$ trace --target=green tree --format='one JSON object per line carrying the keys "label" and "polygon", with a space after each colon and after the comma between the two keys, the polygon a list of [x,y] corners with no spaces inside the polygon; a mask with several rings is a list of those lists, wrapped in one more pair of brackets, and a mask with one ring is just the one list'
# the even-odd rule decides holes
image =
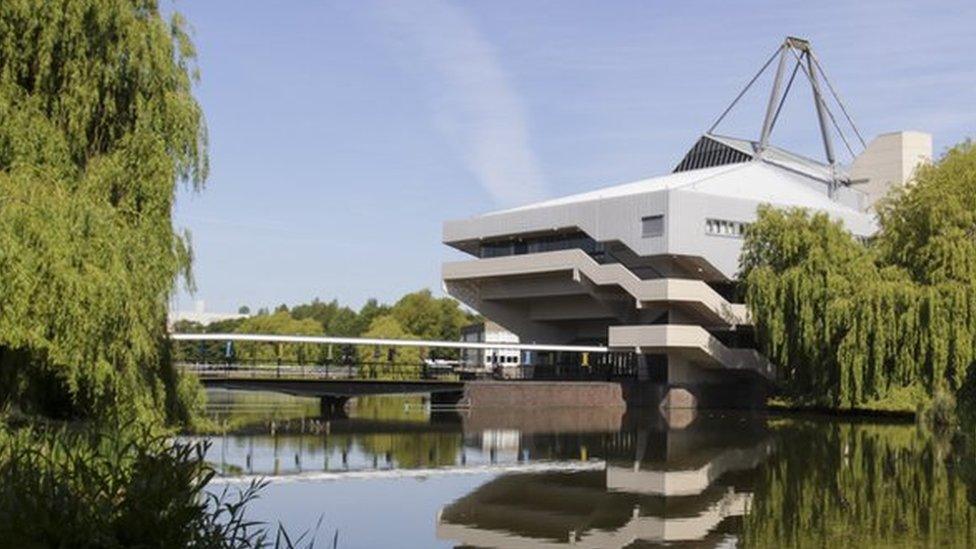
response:
{"label": "green tree", "polygon": [[[391,313],[407,331],[423,339],[449,341],[456,341],[460,339],[461,328],[473,321],[473,316],[462,311],[457,301],[450,297],[434,298],[428,288],[404,296],[392,307]],[[431,354],[436,358],[453,358],[457,356],[456,350],[433,349]]]}
{"label": "green tree", "polygon": [[752,314],[760,347],[781,367],[781,377],[789,395],[801,401],[839,407],[895,407],[909,410],[929,402],[934,395],[960,390],[976,355],[976,148],[968,142],[951,150],[937,164],[920,169],[913,185],[896,190],[880,207],[880,232],[865,246],[825,215],[761,207],[757,221],[747,232],[741,260],[746,301]]}
{"label": "green tree", "polygon": [[[323,350],[319,345],[303,343],[286,343],[240,342],[236,353],[239,358],[260,364],[275,364],[279,361],[286,363],[304,363],[321,362]],[[236,333],[253,334],[301,335],[323,335],[322,325],[312,319],[293,319],[288,312],[278,312],[273,314],[250,317],[240,321],[236,328]]]}
{"label": "green tree", "polygon": [[[358,349],[359,362],[363,365],[363,373],[368,376],[395,379],[405,379],[414,378],[419,375],[422,357],[421,349],[415,347],[361,346]],[[383,315],[375,318],[367,331],[361,335],[366,338],[389,339],[417,339],[416,335],[408,333],[393,315]]]}
{"label": "green tree", "polygon": [[316,297],[311,303],[298,305],[291,309],[291,315],[297,319],[311,318],[320,323],[327,334],[349,336],[355,322],[356,313],[347,307],[341,306],[336,299],[325,303]]}
{"label": "green tree", "polygon": [[338,309],[330,321],[326,331],[331,335],[347,337],[351,337],[359,335],[359,318],[356,312],[347,307],[343,306]]}
{"label": "green tree", "polygon": [[[173,359],[178,363],[199,363],[220,364],[236,362],[238,344],[232,344],[228,350],[228,342],[222,341],[202,341],[196,342],[180,341],[172,343]],[[205,326],[195,322],[183,320],[175,322],[171,330],[175,333],[234,333],[243,322],[243,318],[234,318],[212,322]]]}
{"label": "green tree", "polygon": [[933,285],[953,282],[968,285],[976,284],[976,145],[968,141],[949,150],[937,164],[920,166],[916,174],[916,184],[897,188],[878,207],[883,237],[876,239],[882,263],[899,267],[908,272],[913,280],[921,284]]}
{"label": "green tree", "polygon": [[360,335],[369,330],[372,323],[375,318],[388,314],[390,310],[389,305],[380,304],[376,298],[370,298],[360,309],[357,316],[355,334]]}
{"label": "green tree", "polygon": [[429,289],[426,289],[404,295],[392,308],[391,313],[407,331],[424,339],[445,340],[457,340],[460,335],[460,329],[469,322],[469,317],[461,310],[457,301],[451,298],[434,298]]}
{"label": "green tree", "polygon": [[180,377],[167,360],[165,326],[167,305],[178,273],[189,274],[190,256],[188,238],[173,231],[172,212],[176,184],[183,182],[200,189],[208,173],[203,115],[192,94],[194,50],[179,15],[166,22],[154,1],[98,0],[7,0],[0,3],[0,225],[0,407],[10,403],[26,411],[61,417],[91,417],[119,409],[142,416],[187,422],[194,385]]}

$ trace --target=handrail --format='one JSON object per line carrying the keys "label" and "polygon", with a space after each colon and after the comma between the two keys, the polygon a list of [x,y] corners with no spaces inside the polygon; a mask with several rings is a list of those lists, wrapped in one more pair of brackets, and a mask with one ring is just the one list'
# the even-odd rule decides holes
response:
{"label": "handrail", "polygon": [[496,343],[401,339],[370,338],[327,336],[221,333],[173,333],[168,336],[175,341],[226,341],[249,342],[322,344],[409,347],[457,349],[504,350],[569,352],[592,353],[607,353],[611,351],[605,346],[566,345],[509,343]]}

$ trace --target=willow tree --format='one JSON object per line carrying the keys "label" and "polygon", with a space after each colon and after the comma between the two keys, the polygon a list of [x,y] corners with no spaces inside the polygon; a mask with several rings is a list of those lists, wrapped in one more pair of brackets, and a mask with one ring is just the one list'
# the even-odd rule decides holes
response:
{"label": "willow tree", "polygon": [[163,19],[155,0],[5,0],[0,3],[0,407],[14,405],[28,412],[64,417],[86,417],[121,410],[172,420],[185,420],[187,388],[165,358],[166,307],[180,273],[189,277],[190,251],[187,237],[174,232],[171,219],[177,184],[200,189],[207,175],[204,119],[192,94],[194,50],[180,18]]}
{"label": "willow tree", "polygon": [[781,368],[782,381],[790,396],[811,403],[840,407],[875,406],[918,406],[936,393],[958,391],[973,363],[976,335],[976,148],[967,143],[954,148],[937,164],[920,169],[913,185],[896,190],[879,208],[880,230],[870,243],[862,243],[825,214],[761,207],[757,221],[747,232],[741,260],[741,276],[761,347]]}

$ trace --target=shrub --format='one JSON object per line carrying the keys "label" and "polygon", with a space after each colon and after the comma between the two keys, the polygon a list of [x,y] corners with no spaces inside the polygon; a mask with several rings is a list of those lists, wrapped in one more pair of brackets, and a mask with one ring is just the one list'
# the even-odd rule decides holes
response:
{"label": "shrub", "polygon": [[240,491],[215,494],[205,489],[215,472],[204,460],[207,443],[184,443],[142,426],[123,425],[116,428],[58,428],[28,427],[12,431],[0,426],[0,539],[10,547],[172,547],[241,548],[295,545],[280,528],[274,537],[262,524],[245,520],[245,509],[265,485],[256,481]]}

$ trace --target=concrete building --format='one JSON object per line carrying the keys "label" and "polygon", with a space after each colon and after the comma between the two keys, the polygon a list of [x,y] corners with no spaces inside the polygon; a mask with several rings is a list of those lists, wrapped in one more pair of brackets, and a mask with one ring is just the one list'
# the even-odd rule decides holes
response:
{"label": "concrete building", "polygon": [[[931,157],[931,137],[917,132],[886,134],[869,144],[853,163],[852,174],[835,160],[825,115],[818,108],[827,161],[819,161],[769,144],[781,100],[777,90],[789,51],[816,76],[815,61],[805,41],[789,37],[780,50],[780,63],[761,137],[749,140],[706,131],[667,175],[444,223],[443,243],[469,254],[473,259],[443,264],[442,275],[447,292],[528,343],[601,344],[637,355],[636,375],[648,400],[672,406],[729,405],[761,401],[764,381],[775,377],[775,367],[755,350],[748,310],[736,300],[737,274],[744,230],[756,219],[758,206],[799,207],[826,213],[858,237],[869,238],[877,227],[870,205],[892,185],[907,182],[917,162]],[[819,99],[818,79],[810,82]]]}
{"label": "concrete building", "polygon": [[916,131],[903,131],[882,134],[869,143],[864,152],[855,159],[851,168],[851,184],[866,195],[866,206],[872,206],[887,193],[890,188],[895,185],[910,182],[918,165],[932,161],[932,135]]}

